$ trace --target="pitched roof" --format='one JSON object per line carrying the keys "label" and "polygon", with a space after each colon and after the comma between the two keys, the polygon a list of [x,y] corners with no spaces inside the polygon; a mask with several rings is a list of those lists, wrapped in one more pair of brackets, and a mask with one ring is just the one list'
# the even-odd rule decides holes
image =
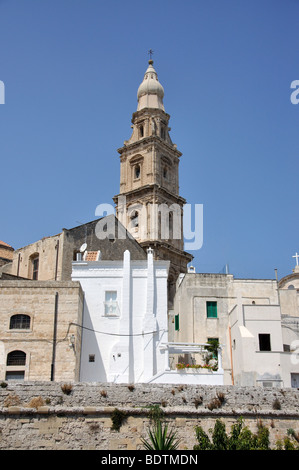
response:
{"label": "pitched roof", "polygon": [[0,246],[3,246],[12,250],[14,250],[13,247],[12,247],[6,243],[0,240]]}

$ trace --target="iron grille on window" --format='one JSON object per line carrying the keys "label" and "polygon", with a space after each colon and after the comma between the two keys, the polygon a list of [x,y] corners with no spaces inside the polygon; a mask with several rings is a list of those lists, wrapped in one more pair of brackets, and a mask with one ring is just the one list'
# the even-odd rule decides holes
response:
{"label": "iron grille on window", "polygon": [[30,316],[22,314],[16,314],[18,315],[13,315],[10,320],[10,329],[29,329],[30,327]]}
{"label": "iron grille on window", "polygon": [[22,351],[17,350],[10,352],[7,356],[7,366],[24,365],[26,364],[26,354]]}

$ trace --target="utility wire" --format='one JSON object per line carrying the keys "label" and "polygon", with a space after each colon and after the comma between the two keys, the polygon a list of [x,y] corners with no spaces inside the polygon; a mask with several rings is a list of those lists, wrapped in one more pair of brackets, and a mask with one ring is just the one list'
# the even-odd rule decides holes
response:
{"label": "utility wire", "polygon": [[76,323],[71,322],[69,325],[68,331],[66,336],[68,335],[69,331],[71,325],[79,327],[86,330],[91,331],[95,333],[112,336],[123,336],[127,337],[142,336],[154,334],[160,332],[167,332],[168,330],[163,329],[163,330],[148,332],[133,334],[125,334],[111,333],[95,330],[91,328],[86,327]]}

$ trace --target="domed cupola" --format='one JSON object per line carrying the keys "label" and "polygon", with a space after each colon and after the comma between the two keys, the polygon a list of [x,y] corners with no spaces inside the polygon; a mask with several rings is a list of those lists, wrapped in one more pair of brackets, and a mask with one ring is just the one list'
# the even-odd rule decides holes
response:
{"label": "domed cupola", "polygon": [[149,60],[149,65],[145,73],[143,81],[140,85],[137,92],[138,104],[137,111],[146,108],[157,108],[165,111],[163,103],[164,91],[163,87],[158,80],[158,77],[156,71],[153,66],[153,60]]}

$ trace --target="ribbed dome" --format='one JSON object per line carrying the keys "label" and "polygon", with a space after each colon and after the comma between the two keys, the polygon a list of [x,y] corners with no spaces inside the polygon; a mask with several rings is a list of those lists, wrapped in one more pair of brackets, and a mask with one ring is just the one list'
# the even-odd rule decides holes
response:
{"label": "ribbed dome", "polygon": [[[145,73],[143,81],[140,85],[138,89],[137,96],[139,103],[139,109],[146,107],[146,102],[148,107],[152,107],[157,108],[164,109],[163,103],[164,91],[162,86],[158,80],[158,77],[156,71],[153,66],[153,61],[149,59],[149,65]],[[153,95],[157,96],[155,100],[150,100],[150,105],[148,99],[142,98],[147,95]]]}

